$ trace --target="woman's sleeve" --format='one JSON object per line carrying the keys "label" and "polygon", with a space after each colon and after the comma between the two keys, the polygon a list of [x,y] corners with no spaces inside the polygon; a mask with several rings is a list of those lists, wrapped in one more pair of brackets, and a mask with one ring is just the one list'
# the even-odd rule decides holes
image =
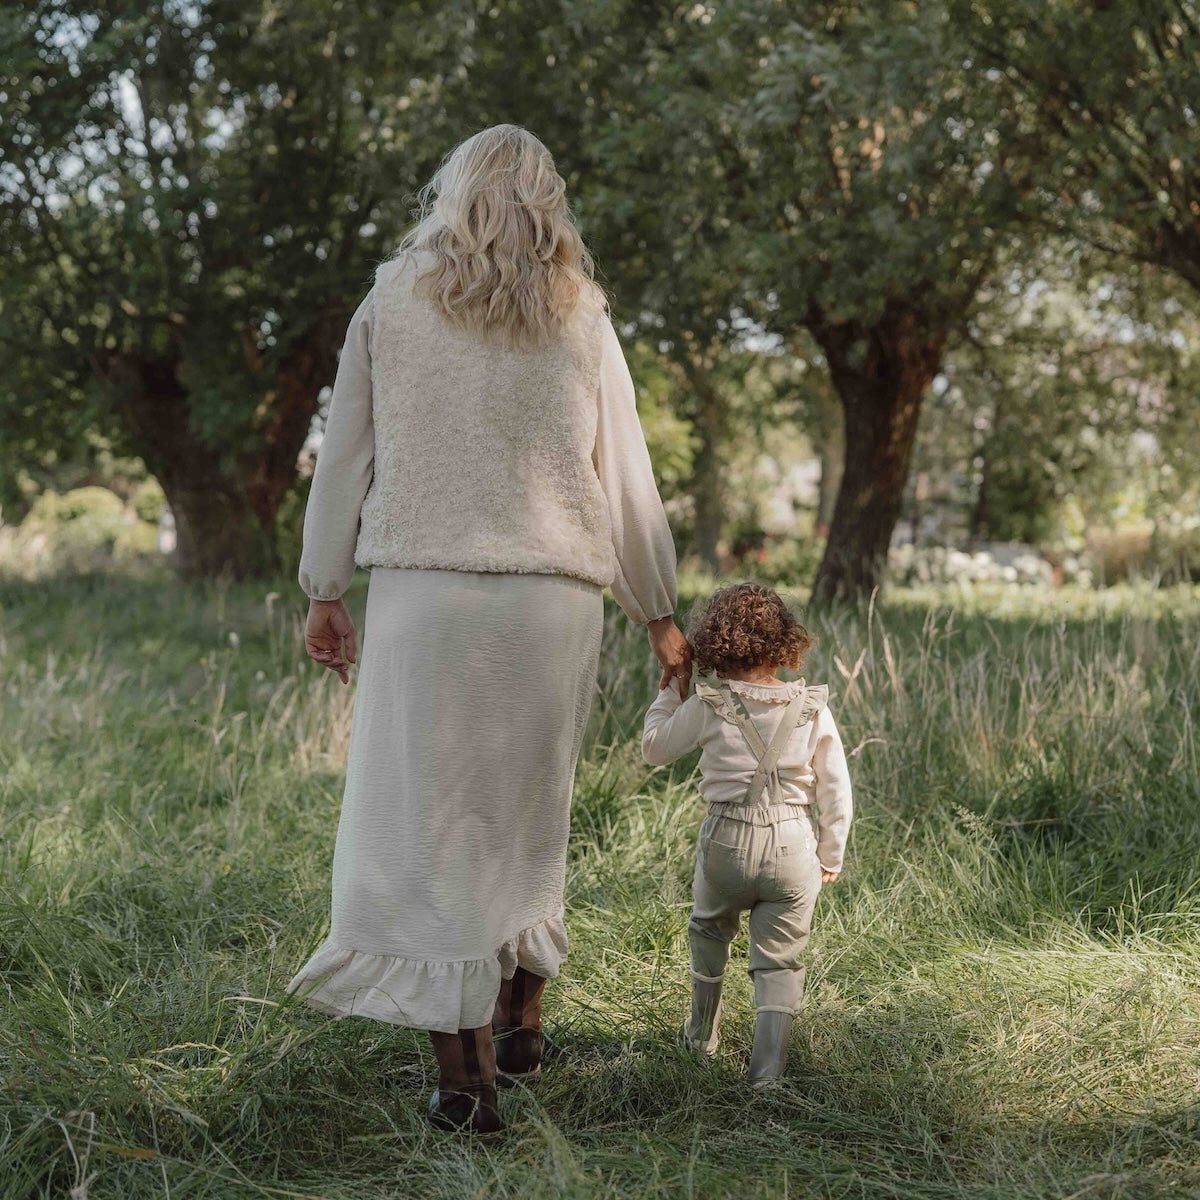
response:
{"label": "woman's sleeve", "polygon": [[841,873],[844,851],[853,812],[852,792],[847,761],[841,737],[831,713],[826,707],[818,715],[816,722],[817,737],[813,760],[815,777],[815,798],[818,810],[818,859],[823,869],[835,873]]}
{"label": "woman's sleeve", "polygon": [[615,598],[629,618],[640,625],[674,613],[676,602],[676,556],[672,535],[661,502],[638,417],[632,379],[611,320],[604,318],[598,399],[598,420],[593,462],[607,500],[615,558],[615,572],[612,588]]}
{"label": "woman's sleeve", "polygon": [[361,507],[372,479],[374,452],[370,348],[373,293],[368,293],[351,320],[339,360],[323,438],[320,445],[305,514],[299,582],[306,595],[317,600],[337,600],[348,588],[352,579]]}

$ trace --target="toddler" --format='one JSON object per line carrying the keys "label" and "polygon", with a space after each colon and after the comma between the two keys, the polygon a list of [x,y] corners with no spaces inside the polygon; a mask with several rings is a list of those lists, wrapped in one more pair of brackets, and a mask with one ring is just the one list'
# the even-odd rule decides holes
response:
{"label": "toddler", "polygon": [[748,1075],[755,1087],[776,1080],[784,1070],[793,1017],[801,1002],[805,970],[803,960],[818,890],[839,876],[852,810],[851,788],[843,745],[827,703],[827,687],[779,680],[779,667],[798,668],[813,640],[772,589],[747,582],[717,591],[694,617],[688,635],[698,673],[716,673],[716,686],[699,685],[685,702],[674,688],[662,689],[646,714],[642,747],[647,763],[663,766],[700,746],[701,792],[709,807],[700,829],[689,930],[693,1006],[683,1034],[689,1047],[710,1055],[717,1049],[721,982],[742,911],[750,911],[750,967],[756,1007],[755,1034]]}

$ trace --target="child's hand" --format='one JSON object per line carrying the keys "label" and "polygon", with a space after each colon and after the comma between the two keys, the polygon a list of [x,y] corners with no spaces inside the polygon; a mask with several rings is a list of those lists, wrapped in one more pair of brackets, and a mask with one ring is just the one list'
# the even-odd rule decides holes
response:
{"label": "child's hand", "polygon": [[836,882],[838,878],[839,873],[822,869],[821,876],[821,883],[824,885]]}

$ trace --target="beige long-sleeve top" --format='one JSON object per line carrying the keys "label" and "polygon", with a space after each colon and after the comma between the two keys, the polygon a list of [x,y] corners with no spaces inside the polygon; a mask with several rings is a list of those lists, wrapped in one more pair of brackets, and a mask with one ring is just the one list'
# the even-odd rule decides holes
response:
{"label": "beige long-sleeve top", "polygon": [[[701,794],[710,803],[742,804],[758,763],[738,725],[720,715],[694,693],[684,702],[673,687],[660,691],[645,716],[642,750],[645,760],[652,765],[665,765],[700,747]],[[840,872],[853,811],[852,791],[843,743],[832,715],[826,705],[808,722],[792,731],[777,764],[784,802],[816,806],[818,814],[818,858],[825,871]],[[765,742],[769,743],[789,702],[805,688],[804,681],[767,685],[727,679],[726,684],[736,692]]]}
{"label": "beige long-sleeve top", "polygon": [[[376,421],[393,418],[393,409],[383,405],[371,349],[381,335],[377,305],[380,290],[399,287],[395,268],[386,275],[380,277],[351,320],[339,363],[305,516],[299,583],[310,598],[337,599],[348,587],[356,565],[568,574],[611,586],[616,600],[631,619],[641,624],[673,613],[676,604],[675,551],[638,418],[632,380],[611,320],[602,315],[595,326],[597,364],[587,410],[571,416],[590,442],[584,465],[544,458],[533,473],[521,455],[538,444],[539,429],[507,430],[494,452],[507,455],[497,479],[514,483],[507,492],[437,483],[439,478],[415,482],[425,487],[419,506],[410,506],[402,483],[415,471],[411,462],[387,479],[388,491],[380,492],[377,453],[405,438],[403,422],[383,434]],[[554,508],[554,492],[540,487],[536,525],[552,535],[539,541],[529,536],[529,492],[520,481],[555,482],[560,470],[590,477],[600,499],[579,539],[562,535],[580,524],[569,495],[558,512]],[[434,394],[418,413],[422,436],[440,440],[449,451],[470,442],[477,454],[480,437],[497,436],[490,428],[463,429],[462,391],[452,399],[459,405],[457,418],[431,430],[443,408]],[[420,521],[420,557],[407,554],[401,538]],[[470,539],[482,529],[493,539],[484,558]],[[364,500],[376,510],[369,529],[363,527]],[[477,398],[481,412],[496,401],[488,393]],[[429,380],[439,383],[434,363]],[[494,352],[480,347],[481,358]]]}

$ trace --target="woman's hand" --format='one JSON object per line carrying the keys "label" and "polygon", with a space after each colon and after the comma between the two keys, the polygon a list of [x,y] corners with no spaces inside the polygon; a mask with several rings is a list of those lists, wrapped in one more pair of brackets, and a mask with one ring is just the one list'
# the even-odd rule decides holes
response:
{"label": "woman's hand", "polygon": [[357,659],[356,635],[353,621],[343,600],[323,601],[312,599],[310,604],[305,633],[305,647],[310,658],[335,672],[344,684],[348,683],[348,663],[355,663]]}
{"label": "woman's hand", "polygon": [[678,686],[681,698],[686,700],[692,667],[692,657],[690,645],[670,615],[648,623],[647,629],[652,650],[662,669],[659,687],[662,691],[675,682]]}
{"label": "woman's hand", "polygon": [[836,882],[839,873],[822,869],[821,876],[821,880],[822,886]]}

